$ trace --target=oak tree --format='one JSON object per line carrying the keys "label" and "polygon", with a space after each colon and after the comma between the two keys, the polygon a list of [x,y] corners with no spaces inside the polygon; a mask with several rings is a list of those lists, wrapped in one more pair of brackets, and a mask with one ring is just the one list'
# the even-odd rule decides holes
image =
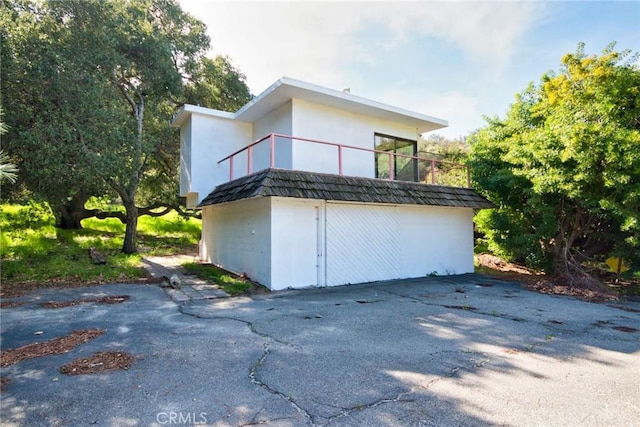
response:
{"label": "oak tree", "polygon": [[[142,213],[150,214],[155,206],[175,206],[179,139],[176,130],[170,127],[170,120],[179,105],[194,98],[215,108],[237,108],[250,98],[243,75],[232,67],[227,58],[208,59],[204,56],[210,47],[204,24],[183,11],[175,0],[129,0],[68,2],[25,0],[8,0],[2,3],[0,19],[3,42],[2,57],[2,77],[4,98],[12,113],[7,117],[10,127],[6,140],[7,149],[20,160],[20,168],[26,172],[24,182],[30,190],[49,201],[62,226],[79,226],[82,218],[91,215],[119,217],[126,225],[123,252],[136,252],[137,217]],[[111,192],[118,195],[126,212],[102,213],[85,209],[84,205],[89,196],[101,196]]]}

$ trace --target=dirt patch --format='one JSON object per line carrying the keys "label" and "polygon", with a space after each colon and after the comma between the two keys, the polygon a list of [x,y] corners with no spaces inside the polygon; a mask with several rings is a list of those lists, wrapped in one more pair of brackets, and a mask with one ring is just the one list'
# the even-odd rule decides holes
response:
{"label": "dirt patch", "polygon": [[125,278],[115,281],[114,280],[108,281],[102,280],[84,281],[79,277],[76,282],[67,278],[56,281],[50,281],[45,283],[39,282],[17,283],[2,283],[0,290],[0,297],[5,298],[10,298],[23,296],[41,289],[61,289],[99,286],[116,283],[139,284],[159,284],[161,280],[149,276],[142,278]]}
{"label": "dirt patch", "polygon": [[479,254],[475,256],[475,258],[478,265],[502,273],[517,273],[518,275],[533,276],[540,275],[540,273],[522,266],[508,262],[499,257],[489,254]]}
{"label": "dirt patch", "polygon": [[618,298],[616,294],[605,289],[601,290],[596,290],[570,286],[560,283],[554,283],[551,279],[541,280],[534,283],[521,282],[524,287],[544,294],[563,295],[572,296],[586,301],[595,302],[605,302],[616,301]]}
{"label": "dirt patch", "polygon": [[124,302],[129,299],[129,295],[122,295],[118,296],[109,296],[90,298],[74,300],[66,301],[51,301],[39,304],[43,307],[51,309],[61,308],[78,305],[86,303],[118,304]]}
{"label": "dirt patch", "polygon": [[133,365],[134,357],[128,353],[120,351],[106,351],[96,353],[89,357],[77,359],[59,368],[60,372],[67,375],[82,375],[99,373],[120,370],[127,370]]}
{"label": "dirt patch", "polygon": [[612,305],[609,305],[609,307],[615,308],[623,311],[636,313],[640,313],[640,310],[629,307]]}
{"label": "dirt patch", "polygon": [[12,308],[20,306],[25,304],[25,302],[13,301],[3,301],[1,302],[0,303],[0,309],[3,308]]}
{"label": "dirt patch", "polygon": [[638,332],[638,329],[624,326],[615,326],[611,328],[620,331],[629,333]]}
{"label": "dirt patch", "polygon": [[479,310],[475,307],[470,306],[452,305],[444,305],[445,308],[463,310],[474,311]]}
{"label": "dirt patch", "polygon": [[55,338],[45,342],[29,344],[18,348],[0,351],[0,366],[3,367],[17,363],[27,359],[60,354],[67,352],[79,345],[87,342],[104,334],[104,330],[98,329],[73,330],[70,335]]}
{"label": "dirt patch", "polygon": [[6,389],[6,388],[11,381],[9,378],[5,377],[0,377],[0,392],[4,392]]}
{"label": "dirt patch", "polygon": [[501,279],[519,283],[525,288],[534,291],[546,294],[573,296],[586,301],[595,302],[610,302],[618,299],[617,292],[611,288],[605,279],[601,289],[590,289],[582,287],[573,286],[555,281],[550,277],[541,272],[537,271],[512,263],[510,263],[496,256],[488,254],[480,254],[475,256],[476,263],[478,267],[479,272],[494,275]]}

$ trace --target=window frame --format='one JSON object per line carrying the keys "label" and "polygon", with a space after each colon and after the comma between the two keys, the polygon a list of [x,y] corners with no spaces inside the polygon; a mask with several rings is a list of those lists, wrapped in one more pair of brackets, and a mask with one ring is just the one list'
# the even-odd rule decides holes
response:
{"label": "window frame", "polygon": [[[410,139],[386,134],[377,132],[374,132],[374,149],[379,151],[379,146],[377,144],[378,140],[384,138],[393,140],[393,150],[380,150],[387,153],[392,152],[395,154],[405,154],[397,151],[398,149],[404,148],[410,145],[413,147],[412,152],[413,159],[409,159],[413,165],[413,182],[419,182],[419,167],[417,159],[418,149],[417,139],[415,140]],[[380,178],[378,163],[379,156],[387,155],[376,151],[374,154],[374,173],[376,179],[384,179],[386,178]],[[397,180],[398,164],[398,156],[394,155],[393,158],[393,169],[394,173],[393,180]],[[404,142],[405,144],[398,146],[398,142]],[[390,177],[386,179],[391,179]]]}

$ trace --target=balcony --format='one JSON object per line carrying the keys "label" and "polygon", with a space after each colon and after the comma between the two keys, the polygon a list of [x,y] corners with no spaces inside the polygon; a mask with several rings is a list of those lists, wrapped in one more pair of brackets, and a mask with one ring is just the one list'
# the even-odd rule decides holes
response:
{"label": "balcony", "polygon": [[269,168],[296,170],[309,172],[334,174],[342,176],[351,176],[413,182],[419,182],[425,184],[470,188],[470,174],[466,165],[449,162],[436,158],[437,155],[415,156],[394,152],[272,133],[260,139],[218,161],[219,165],[228,165],[229,181]]}

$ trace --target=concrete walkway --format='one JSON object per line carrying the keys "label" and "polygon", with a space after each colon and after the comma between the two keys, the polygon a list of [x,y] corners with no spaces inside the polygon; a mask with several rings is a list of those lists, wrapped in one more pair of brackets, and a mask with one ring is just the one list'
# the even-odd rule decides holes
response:
{"label": "concrete walkway", "polygon": [[[214,283],[211,283],[196,276],[187,274],[182,264],[189,262],[198,262],[197,255],[174,255],[172,256],[164,256],[146,257],[141,260],[145,268],[152,277],[162,281],[162,286],[171,299],[177,302],[182,302],[194,300],[203,300],[229,297],[230,296]],[[181,286],[177,287],[172,287],[169,282],[170,278],[176,275]]]}

